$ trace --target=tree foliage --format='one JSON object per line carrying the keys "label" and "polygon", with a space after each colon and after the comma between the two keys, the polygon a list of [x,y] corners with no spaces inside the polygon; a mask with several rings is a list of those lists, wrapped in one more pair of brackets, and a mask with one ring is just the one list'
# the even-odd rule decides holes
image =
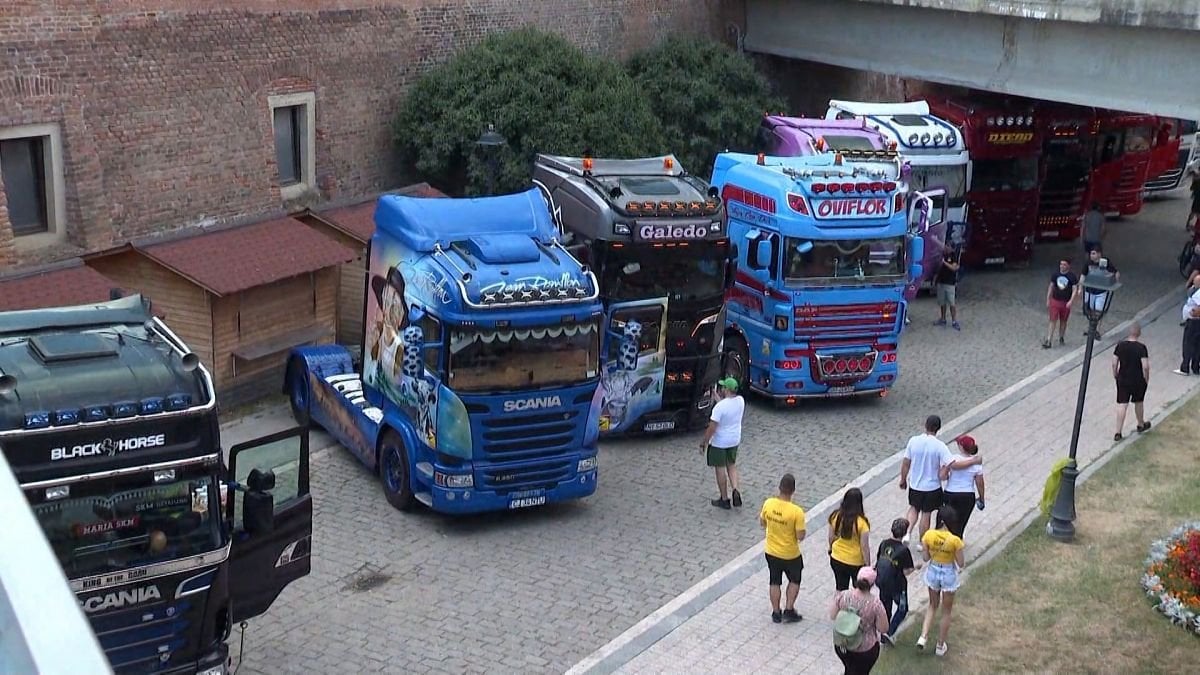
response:
{"label": "tree foliage", "polygon": [[429,71],[411,87],[394,122],[394,134],[405,170],[413,180],[425,180],[452,194],[482,194],[487,190],[491,163],[476,142],[490,122],[508,143],[495,152],[497,193],[516,191],[529,187],[531,161],[538,152],[578,156],[589,147],[596,156],[622,157],[662,153],[662,130],[648,102],[619,64],[601,56],[588,54],[558,36],[532,29],[493,35]]}
{"label": "tree foliage", "polygon": [[634,55],[626,66],[641,93],[649,98],[655,114],[662,124],[665,143],[690,173],[707,179],[710,175],[715,155],[727,149],[738,151],[753,151],[757,132],[764,112],[778,112],[786,109],[786,101],[773,94],[769,81],[757,71],[750,60],[719,43],[694,37],[672,37],[658,46]]}

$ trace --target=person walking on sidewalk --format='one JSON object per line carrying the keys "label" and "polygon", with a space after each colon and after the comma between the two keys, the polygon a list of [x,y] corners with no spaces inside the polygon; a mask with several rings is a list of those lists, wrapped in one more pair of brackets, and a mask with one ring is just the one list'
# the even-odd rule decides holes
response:
{"label": "person walking on sidewalk", "polygon": [[1085,255],[1095,248],[1101,247],[1104,238],[1106,229],[1106,218],[1099,204],[1093,201],[1088,212],[1084,215],[1082,223],[1082,238]]}
{"label": "person walking on sidewalk", "polygon": [[915,567],[911,552],[903,540],[907,536],[910,525],[904,518],[896,518],[891,525],[891,538],[883,540],[880,545],[876,555],[876,584],[879,591],[879,597],[890,622],[887,631],[881,635],[881,641],[887,644],[893,644],[893,637],[908,613],[907,576]]}
{"label": "person walking on sidewalk", "polygon": [[[795,489],[795,477],[790,473],[785,473],[780,480],[778,495],[766,499],[760,512],[760,524],[765,530],[764,552],[769,572],[769,593],[773,623],[801,621],[802,617],[795,611],[795,604],[799,591],[803,566],[800,544],[806,536],[805,514],[802,508],[792,502]],[[782,611],[780,606],[783,575],[787,576],[786,602]]]}
{"label": "person walking on sidewalk", "polygon": [[844,666],[846,675],[869,674],[878,659],[880,636],[889,629],[886,612],[881,602],[871,591],[876,578],[876,571],[870,567],[863,567],[855,576],[854,588],[850,590],[839,590],[834,597],[829,614],[830,620],[834,621],[834,641],[835,653]]}
{"label": "person walking on sidewalk", "polygon": [[939,528],[925,533],[923,540],[925,547],[925,559],[930,562],[925,571],[924,579],[929,593],[929,605],[924,618],[921,634],[916,644],[917,648],[923,650],[927,643],[927,637],[940,607],[941,613],[939,630],[935,652],[936,656],[944,656],[948,649],[947,640],[953,610],[955,594],[959,587],[959,574],[965,564],[963,540],[950,531],[950,526],[956,526],[958,517],[953,508],[944,505],[938,512]]}
{"label": "person walking on sidewalk", "polygon": [[[1087,275],[1107,276],[1111,275],[1115,281],[1120,281],[1120,272],[1110,258],[1106,257],[1101,246],[1097,245],[1089,252],[1084,264],[1083,275],[1086,279]],[[1098,309],[1102,308],[1106,301],[1107,291],[1089,296],[1092,306]],[[1094,335],[1094,339],[1099,339],[1101,335],[1098,325]]]}
{"label": "person walking on sidewalk", "polygon": [[[942,469],[942,476],[945,481],[944,496],[944,503],[954,509],[958,517],[957,522],[948,528],[952,533],[960,538],[964,537],[964,530],[974,509],[984,510],[985,483],[982,463],[972,464],[962,468],[954,468],[953,462]],[[978,447],[973,437],[964,434],[954,440],[960,451],[957,458],[969,458],[978,456]]]}
{"label": "person walking on sidewalk", "polygon": [[1139,323],[1134,322],[1126,339],[1118,343],[1114,350],[1112,361],[1112,370],[1116,386],[1117,400],[1115,441],[1121,441],[1129,403],[1133,402],[1137,425],[1136,430],[1140,433],[1147,431],[1151,424],[1144,419],[1144,400],[1150,376],[1150,365],[1147,347],[1140,341],[1141,327]]}
{"label": "person walking on sidewalk", "polygon": [[1042,347],[1048,350],[1051,346],[1056,324],[1058,328],[1058,338],[1060,346],[1065,343],[1065,333],[1071,310],[1079,295],[1079,278],[1071,269],[1070,259],[1065,258],[1059,261],[1059,268],[1051,277],[1047,290],[1046,301],[1049,317],[1048,331]]}
{"label": "person walking on sidewalk", "polygon": [[947,318],[947,309],[949,309],[952,325],[955,330],[962,330],[957,318],[956,293],[956,286],[957,276],[960,265],[956,262],[953,249],[947,248],[943,256],[942,264],[936,275],[936,289],[940,313],[940,317],[935,325],[945,326]]}
{"label": "person walking on sidewalk", "polygon": [[[931,514],[943,505],[941,478],[941,469],[955,460],[948,448],[937,436],[942,424],[940,416],[931,415],[925,420],[924,433],[910,438],[906,447],[900,470],[900,488],[908,490],[908,510],[906,519],[911,523],[917,523],[917,537],[919,543],[929,525]],[[980,461],[978,457],[959,461],[958,467],[964,467],[970,464],[976,464]],[[922,545],[918,543],[918,551]]]}
{"label": "person walking on sidewalk", "polygon": [[[717,383],[717,392],[720,398],[711,410],[710,421],[701,444],[701,451],[707,453],[707,464],[714,469],[720,497],[711,501],[713,506],[728,510],[731,506],[741,507],[743,502],[739,489],[739,479],[736,467],[737,452],[740,444],[745,403],[743,397],[737,394],[738,384],[736,378],[726,377]],[[732,501],[728,496],[731,487]]]}
{"label": "person walking on sidewalk", "polygon": [[1181,318],[1184,322],[1184,331],[1182,339],[1182,358],[1180,367],[1174,371],[1178,375],[1200,375],[1200,289],[1197,289],[1189,296],[1182,309]]}
{"label": "person walking on sidewalk", "polygon": [[835,578],[835,587],[840,591],[848,589],[861,568],[870,565],[870,545],[869,538],[870,524],[864,513],[862,491],[858,488],[850,488],[845,493],[838,509],[830,514],[828,521],[828,537],[830,562]]}

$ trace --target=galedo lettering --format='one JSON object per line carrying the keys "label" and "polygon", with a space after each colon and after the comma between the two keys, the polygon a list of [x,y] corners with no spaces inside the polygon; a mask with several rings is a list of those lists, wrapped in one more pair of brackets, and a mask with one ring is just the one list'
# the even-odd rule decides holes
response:
{"label": "galedo lettering", "polygon": [[113,456],[121,452],[165,446],[165,434],[152,435],[119,439],[107,438],[96,442],[52,448],[50,452],[50,461],[56,461],[101,455]]}
{"label": "galedo lettering", "polygon": [[888,215],[888,198],[864,198],[862,199],[826,200],[818,202],[816,208],[816,217],[824,219],[831,219],[865,217],[882,217]]}
{"label": "galedo lettering", "polygon": [[638,238],[646,241],[667,240],[680,240],[703,239],[708,231],[708,223],[695,223],[690,225],[656,224],[642,224],[637,227]]}
{"label": "galedo lettering", "polygon": [[137,605],[152,601],[161,600],[161,595],[157,587],[152,585],[142,587],[117,591],[84,599],[79,601],[83,610],[88,613]]}
{"label": "galedo lettering", "polygon": [[560,396],[548,396],[505,401],[503,407],[504,412],[510,412],[559,407],[562,406]]}

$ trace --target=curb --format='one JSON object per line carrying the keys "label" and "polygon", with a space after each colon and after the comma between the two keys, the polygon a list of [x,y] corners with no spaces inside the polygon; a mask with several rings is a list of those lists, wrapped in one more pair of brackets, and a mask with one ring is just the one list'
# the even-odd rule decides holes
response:
{"label": "curb", "polygon": [[[608,675],[635,658],[760,569],[763,546],[761,542],[746,550],[716,571],[679,595],[567,670],[566,675]],[[950,438],[974,429],[1020,402],[1052,380],[1080,366],[1085,346],[1079,346],[1064,355],[945,424],[939,435]],[[845,489],[858,486],[866,497],[886,486],[898,472],[904,450],[900,450],[883,460],[806,511],[809,522],[823,522],[838,504]],[[1146,325],[1154,322],[1179,302],[1179,293],[1168,293],[1136,313],[1133,317],[1106,330],[1104,337],[1094,342],[1093,357],[1114,346],[1135,321]],[[972,560],[982,562],[991,559],[1037,517],[1037,507],[1033,511]],[[1130,438],[1113,447],[1081,473],[1078,480],[1083,480],[1118,452],[1135,439]],[[1187,396],[1165,408],[1160,417],[1178,408],[1191,396]],[[910,606],[910,616],[915,616],[918,606]]]}

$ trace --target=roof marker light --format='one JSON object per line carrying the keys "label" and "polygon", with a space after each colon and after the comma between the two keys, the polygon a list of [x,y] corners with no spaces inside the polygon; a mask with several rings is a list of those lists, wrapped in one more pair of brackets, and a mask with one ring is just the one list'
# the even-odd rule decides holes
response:
{"label": "roof marker light", "polygon": [[592,158],[585,156],[582,160],[582,166],[584,172],[591,172],[594,166]]}
{"label": "roof marker light", "polygon": [[760,165],[764,165],[765,167],[765,153],[764,153],[759,152],[757,156],[757,164]]}
{"label": "roof marker light", "polygon": [[666,157],[663,161],[663,168],[668,171],[672,170],[674,166],[674,160],[670,157]]}

